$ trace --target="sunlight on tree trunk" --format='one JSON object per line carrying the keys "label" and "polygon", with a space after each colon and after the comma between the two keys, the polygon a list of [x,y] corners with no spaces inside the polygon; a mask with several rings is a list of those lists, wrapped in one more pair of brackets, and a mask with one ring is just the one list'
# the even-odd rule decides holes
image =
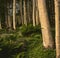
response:
{"label": "sunlight on tree trunk", "polygon": [[45,0],[38,0],[38,4],[39,12],[40,20],[42,31],[43,42],[43,46],[46,48],[53,48],[54,43],[52,37],[50,29],[50,27],[48,19],[49,19],[48,16],[46,6],[46,4]]}
{"label": "sunlight on tree trunk", "polygon": [[15,21],[16,17],[16,0],[13,0],[13,28],[15,31],[16,27]]}
{"label": "sunlight on tree trunk", "polygon": [[33,26],[35,26],[35,0],[33,0]]}
{"label": "sunlight on tree trunk", "polygon": [[60,58],[60,7],[59,0],[55,0],[55,24],[56,24],[55,28],[56,34],[55,33],[56,43],[56,58]]}

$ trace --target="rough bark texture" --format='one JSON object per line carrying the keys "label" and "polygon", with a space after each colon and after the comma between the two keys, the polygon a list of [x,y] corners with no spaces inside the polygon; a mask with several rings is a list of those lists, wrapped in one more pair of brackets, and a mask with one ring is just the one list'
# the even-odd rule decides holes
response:
{"label": "rough bark texture", "polygon": [[45,0],[38,0],[38,4],[39,12],[40,19],[42,31],[43,42],[43,46],[46,48],[52,48],[54,44],[50,30],[50,25],[49,24],[47,11],[46,6]]}
{"label": "rough bark texture", "polygon": [[55,29],[56,33],[55,37],[56,39],[56,58],[60,58],[60,23],[59,25],[60,21],[60,9],[59,4],[59,0],[55,0],[55,22],[56,26],[55,24],[56,29],[55,27],[56,31]]}

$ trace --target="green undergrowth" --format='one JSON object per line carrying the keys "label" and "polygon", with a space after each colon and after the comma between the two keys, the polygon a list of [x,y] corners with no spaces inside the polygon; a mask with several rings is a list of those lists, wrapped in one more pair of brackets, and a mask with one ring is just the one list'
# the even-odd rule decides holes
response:
{"label": "green undergrowth", "polygon": [[41,39],[35,38],[33,39],[32,39],[29,41],[27,50],[26,54],[26,58],[55,58],[55,50],[49,49],[44,49],[42,43]]}
{"label": "green undergrowth", "polygon": [[[42,44],[43,44],[42,39],[41,30],[40,26],[36,26],[34,27],[31,25],[29,25],[27,26],[24,25],[18,28],[17,29],[17,30],[12,31],[14,30],[8,30],[10,31],[3,29],[4,30],[0,30],[1,31],[0,34],[0,58],[57,58],[55,56],[56,52],[55,54],[55,49],[45,49]],[[54,32],[54,31],[53,30],[53,32]]]}
{"label": "green undergrowth", "polygon": [[10,35],[12,36],[8,36],[1,38],[0,39],[0,57],[3,58],[55,58],[55,50],[49,49],[44,49],[42,43],[41,35],[39,34],[35,34],[34,36],[28,37],[19,37],[15,35],[16,36]]}
{"label": "green undergrowth", "polygon": [[34,26],[31,24],[27,26],[24,25],[22,26],[17,30],[21,30],[20,31],[23,36],[31,36],[33,34],[41,34],[41,29],[39,25],[38,26]]}

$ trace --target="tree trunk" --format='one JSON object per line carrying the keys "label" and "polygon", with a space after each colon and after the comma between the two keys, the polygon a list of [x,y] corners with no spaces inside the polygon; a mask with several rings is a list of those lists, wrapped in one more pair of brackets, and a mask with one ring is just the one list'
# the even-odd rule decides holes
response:
{"label": "tree trunk", "polygon": [[60,2],[59,0],[55,0],[55,22],[56,26],[55,24],[56,29],[55,27],[56,31],[55,29],[56,33],[55,35],[56,41],[56,58],[60,58],[60,6],[59,2]]}
{"label": "tree trunk", "polygon": [[37,0],[36,1],[36,25],[39,25],[39,13],[38,8],[38,4]]}
{"label": "tree trunk", "polygon": [[52,38],[52,35],[50,31],[50,27],[48,19],[47,9],[46,8],[46,4],[45,0],[38,0],[38,4],[39,12],[40,20],[42,31],[43,42],[43,46],[46,48],[53,48],[54,44],[54,42]]}
{"label": "tree trunk", "polygon": [[33,0],[33,26],[35,26],[35,18],[36,20],[35,15],[35,0]]}
{"label": "tree trunk", "polygon": [[7,29],[8,27],[8,6],[9,8],[8,4],[9,5],[7,0],[5,2],[5,24]]}
{"label": "tree trunk", "polygon": [[27,26],[26,14],[26,0],[24,0],[24,24]]}
{"label": "tree trunk", "polygon": [[8,28],[11,29],[11,20],[9,14],[8,17]]}
{"label": "tree trunk", "polygon": [[8,6],[7,12],[8,10],[8,15],[7,19],[8,23],[8,29],[11,29],[11,22],[9,10],[10,10],[9,7],[10,9],[10,4],[9,2],[7,6]]}
{"label": "tree trunk", "polygon": [[30,1],[28,0],[27,5],[27,13],[28,21],[27,19],[29,25],[30,22],[30,12],[31,14],[30,9]]}
{"label": "tree trunk", "polygon": [[1,18],[0,21],[0,29],[2,29],[1,22]]}
{"label": "tree trunk", "polygon": [[23,24],[23,16],[22,12],[24,11],[22,11],[23,5],[22,4],[22,0],[20,0],[20,16],[21,24]]}
{"label": "tree trunk", "polygon": [[16,17],[16,0],[13,0],[13,28],[15,31],[16,27],[15,21]]}

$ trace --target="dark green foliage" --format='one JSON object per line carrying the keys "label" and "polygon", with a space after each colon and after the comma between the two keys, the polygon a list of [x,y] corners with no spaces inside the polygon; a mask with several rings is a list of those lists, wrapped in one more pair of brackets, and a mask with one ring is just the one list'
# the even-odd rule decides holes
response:
{"label": "dark green foliage", "polygon": [[20,34],[13,34],[15,35],[10,35],[3,37],[0,38],[0,57],[3,58],[55,58],[55,50],[48,49],[44,49],[42,43],[41,34],[35,34],[31,37],[21,37],[17,36]]}
{"label": "dark green foliage", "polygon": [[6,29],[1,29],[0,32],[0,34],[5,33],[6,33]]}
{"label": "dark green foliage", "polygon": [[41,30],[40,26],[35,26],[35,27],[30,24],[31,25],[26,26],[24,25],[20,27],[20,30],[23,36],[29,36],[34,33],[39,34],[41,34]]}
{"label": "dark green foliage", "polygon": [[17,54],[21,54],[20,56],[22,57],[24,55],[22,54],[21,53],[25,51],[25,40],[17,38],[16,36],[7,36],[9,37],[1,38],[0,39],[0,57],[3,58],[13,58],[17,57]]}
{"label": "dark green foliage", "polygon": [[[27,44],[27,51],[25,56],[27,56],[24,58],[55,58],[55,50],[47,49],[45,49],[43,48],[41,36],[39,37],[41,38],[37,38],[35,37],[31,38]],[[35,34],[35,36],[36,36],[36,35]]]}
{"label": "dark green foliage", "polygon": [[[43,45],[42,45],[42,36],[41,36],[41,29],[40,26],[36,26],[34,27],[30,24],[27,26],[24,25],[19,28],[17,28],[17,30],[14,31],[12,30],[13,32],[10,31],[10,32],[6,32],[7,30],[4,29],[4,30],[0,30],[2,32],[0,37],[0,56],[1,58],[55,58],[55,50],[51,50],[51,49],[46,49],[43,47]],[[54,30],[51,31],[53,32],[54,35]],[[22,35],[21,35],[22,32]],[[2,31],[3,31],[3,32]],[[22,36],[23,35],[23,36]]]}

